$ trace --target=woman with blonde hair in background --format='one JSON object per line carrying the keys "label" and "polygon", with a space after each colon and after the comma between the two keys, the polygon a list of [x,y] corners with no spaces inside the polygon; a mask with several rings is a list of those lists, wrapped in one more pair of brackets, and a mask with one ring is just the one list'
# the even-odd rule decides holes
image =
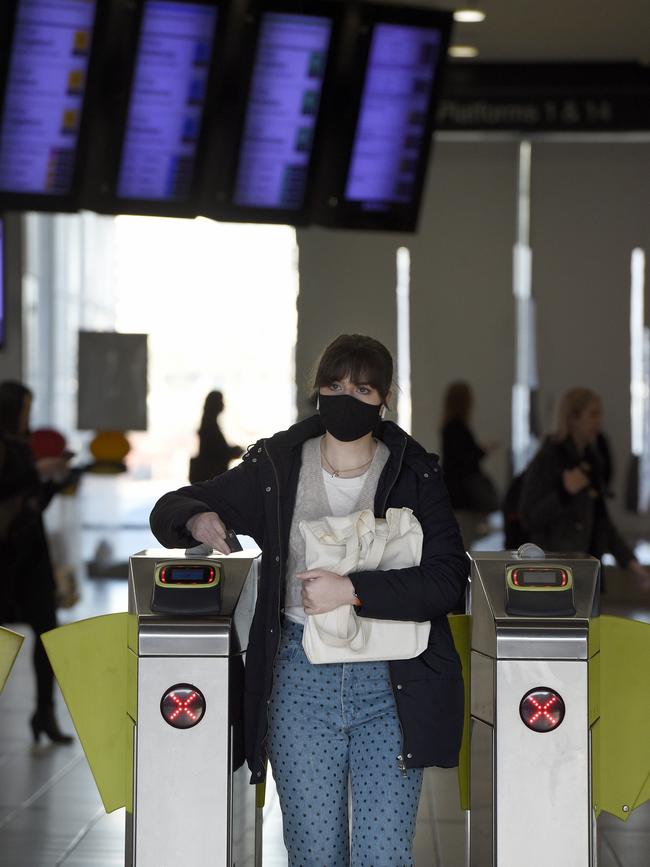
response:
{"label": "woman with blonde hair in background", "polygon": [[599,558],[610,552],[621,567],[629,569],[650,584],[650,572],[639,563],[610,518],[606,504],[602,460],[596,445],[602,422],[602,402],[598,394],[588,388],[574,387],[565,392],[559,402],[556,429],[543,445],[526,472],[521,495],[520,512],[529,540],[550,551],[571,551],[587,553]]}

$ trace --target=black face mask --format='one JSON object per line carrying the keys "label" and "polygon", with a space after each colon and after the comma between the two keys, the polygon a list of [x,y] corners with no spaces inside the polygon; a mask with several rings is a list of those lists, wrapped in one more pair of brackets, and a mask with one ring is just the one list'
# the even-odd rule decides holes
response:
{"label": "black face mask", "polygon": [[319,397],[319,413],[328,432],[336,439],[343,442],[350,442],[358,439],[374,431],[379,422],[381,406],[368,404],[350,395],[321,395]]}

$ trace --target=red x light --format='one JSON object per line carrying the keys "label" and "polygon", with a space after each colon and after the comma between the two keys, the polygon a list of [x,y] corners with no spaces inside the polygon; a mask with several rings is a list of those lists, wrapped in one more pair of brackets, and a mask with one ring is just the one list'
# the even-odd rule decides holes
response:
{"label": "red x light", "polygon": [[203,694],[195,687],[189,684],[177,684],[166,691],[161,700],[161,713],[166,722],[174,728],[183,729],[191,728],[198,724],[205,714],[206,704]]}
{"label": "red x light", "polygon": [[565,714],[565,705],[560,695],[551,689],[540,687],[528,692],[523,698],[520,704],[520,716],[525,725],[533,731],[544,733],[556,729],[563,721]]}

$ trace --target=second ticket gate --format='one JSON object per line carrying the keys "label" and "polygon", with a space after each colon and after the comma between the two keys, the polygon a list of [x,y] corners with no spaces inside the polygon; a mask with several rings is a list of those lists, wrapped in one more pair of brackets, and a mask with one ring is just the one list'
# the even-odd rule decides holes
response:
{"label": "second ticket gate", "polygon": [[545,867],[552,863],[568,867],[589,867],[595,863],[595,821],[592,807],[591,728],[597,716],[590,690],[590,679],[599,650],[595,620],[598,614],[600,561],[580,555],[545,555],[537,548],[535,560],[523,558],[512,552],[477,553],[472,562],[471,587],[471,761],[470,866],[477,867]]}

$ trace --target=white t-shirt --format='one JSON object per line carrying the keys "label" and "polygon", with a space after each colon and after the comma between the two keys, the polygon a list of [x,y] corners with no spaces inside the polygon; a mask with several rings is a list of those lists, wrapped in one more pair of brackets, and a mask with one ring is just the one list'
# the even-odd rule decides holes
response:
{"label": "white t-shirt", "polygon": [[339,517],[345,516],[357,511],[360,494],[368,475],[369,469],[360,476],[350,478],[334,477],[327,470],[321,469],[332,516]]}
{"label": "white t-shirt", "polygon": [[[330,473],[322,469],[323,479],[328,502],[330,507],[328,514],[337,517],[342,517],[358,511],[359,498],[368,474],[369,470],[360,476],[352,478],[333,477]],[[284,614],[291,621],[304,624],[306,620],[304,608],[296,606],[286,606]]]}
{"label": "white t-shirt", "polygon": [[301,598],[301,586],[295,575],[306,569],[305,558],[305,543],[299,528],[300,520],[315,520],[328,515],[343,517],[363,509],[373,507],[378,481],[390,454],[388,447],[378,440],[372,462],[364,474],[355,478],[334,477],[321,467],[320,437],[304,442],[302,452],[302,462],[290,534],[284,593],[284,615],[293,622],[304,623],[306,618]]}

